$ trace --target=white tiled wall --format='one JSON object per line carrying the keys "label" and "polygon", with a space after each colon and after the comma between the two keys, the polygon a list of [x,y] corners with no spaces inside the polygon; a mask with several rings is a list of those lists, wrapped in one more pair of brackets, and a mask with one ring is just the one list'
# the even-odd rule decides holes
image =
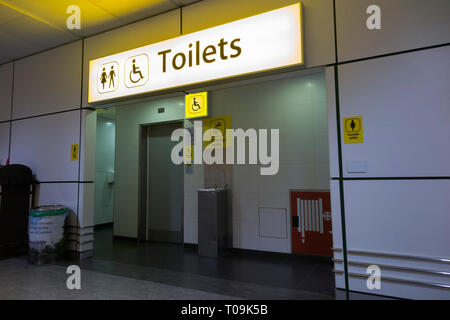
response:
{"label": "white tiled wall", "polygon": [[336,99],[335,80],[334,67],[326,67],[325,70],[326,87],[327,103],[328,125],[329,148],[330,166],[330,177],[339,177],[338,142],[337,137],[336,108]]}
{"label": "white tiled wall", "polygon": [[[337,29],[339,61],[345,61],[418,48],[442,44],[450,42],[450,21],[447,16],[450,11],[450,0],[434,0],[430,1],[414,0],[338,0],[336,4]],[[365,12],[370,5],[378,5],[381,10],[381,30],[370,30],[365,26],[369,15]]]}
{"label": "white tiled wall", "polygon": [[37,179],[43,181],[78,181],[78,161],[71,161],[71,144],[79,144],[80,128],[80,111],[72,111],[63,113],[15,121],[12,124],[11,147],[11,163],[20,163],[29,166],[36,175]]}
{"label": "white tiled wall", "polygon": [[[450,139],[450,46],[429,50],[415,52],[367,61],[343,65],[339,67],[341,117],[363,116],[364,144],[343,145],[343,159],[345,168],[348,161],[367,161],[368,172],[362,176],[379,177],[395,176],[450,176],[450,148],[445,147]],[[361,176],[353,174],[345,172],[345,176]]]}
{"label": "white tiled wall", "polygon": [[[447,147],[450,136],[450,111],[448,87],[450,70],[450,49],[443,47],[343,65],[339,67],[340,107],[342,117],[363,116],[364,144],[343,144],[344,177],[442,177],[449,176],[450,153]],[[352,250],[443,258],[450,257],[446,244],[450,241],[445,228],[450,204],[447,200],[450,188],[447,180],[380,180],[376,181],[344,181],[345,213],[348,249]],[[334,247],[341,248],[341,228],[337,226],[339,194],[338,182],[333,180],[332,186],[333,210]],[[381,294],[413,298],[430,294],[426,289],[415,289],[416,296],[409,295],[403,286],[388,285]],[[367,161],[368,171],[364,174],[349,174],[345,171],[347,161]],[[351,289],[369,292],[361,280],[351,279]],[[396,277],[420,280],[417,275],[397,274]],[[400,266],[412,266],[410,261],[400,259]],[[343,276],[336,276],[337,286],[343,286]],[[337,141],[335,130],[330,132],[330,141]],[[329,105],[329,117],[335,117],[334,109]],[[336,168],[331,176],[338,177]],[[435,266],[426,266],[430,269],[441,269]],[[397,263],[392,261],[382,261],[387,264]],[[425,279],[429,282],[436,282],[436,279]],[[435,291],[431,296],[440,296]],[[358,261],[362,257],[352,257]],[[352,268],[353,272],[362,271]],[[331,148],[332,157],[335,150]],[[372,257],[370,263],[375,263]]]}
{"label": "white tiled wall", "polygon": [[80,180],[86,182],[90,181],[90,182],[94,181],[95,175],[95,162],[96,140],[97,118],[97,112],[90,110],[85,109],[81,111],[81,131],[80,148],[83,152],[80,153]]}
{"label": "white tiled wall", "polygon": [[78,41],[43,53],[19,60],[15,62],[14,75],[14,105],[12,115],[14,119],[79,108],[81,96],[81,54],[82,42]]}
{"label": "white tiled wall", "polygon": [[[342,226],[341,213],[341,202],[339,185],[339,181],[335,180],[331,180],[330,184],[331,196],[332,227],[333,243],[333,248],[343,248]],[[345,289],[345,279],[343,274],[335,274],[335,282],[336,288]],[[333,259],[342,259],[342,253],[337,252],[333,252]],[[335,269],[339,269],[343,270],[343,268],[334,267]]]}
{"label": "white tiled wall", "polygon": [[77,212],[78,198],[77,200],[78,190],[78,183],[44,183],[37,186],[37,205],[41,206],[50,205],[63,205],[69,208],[75,212]]}
{"label": "white tiled wall", "polygon": [[[447,199],[450,191],[448,179],[433,180],[426,177],[448,177],[450,173],[450,152],[447,146],[450,138],[450,97],[448,87],[450,80],[450,51],[448,46],[359,61],[338,66],[341,127],[344,117],[363,116],[364,144],[345,144],[342,135],[343,177],[364,179],[359,181],[344,181],[344,194],[347,247],[351,250],[397,254],[435,258],[448,258],[450,254],[446,245],[450,241],[446,229],[450,204]],[[437,0],[432,3],[413,0],[388,1],[345,0],[337,2],[337,28],[339,61],[345,61],[447,43],[450,39],[450,23],[446,14],[450,9],[448,1]],[[369,291],[364,280],[350,277],[350,290],[407,298],[448,298],[448,291],[420,286],[402,285],[386,281],[382,283],[382,291]],[[331,170],[331,177],[339,177],[337,154],[336,114],[334,68],[326,68],[327,84]],[[414,260],[367,257],[349,254],[348,261],[364,261],[370,264],[382,264],[448,271],[448,265],[431,265],[417,264]],[[342,235],[339,181],[332,181],[333,239],[335,248],[342,248]],[[364,26],[367,15],[365,11],[369,4],[378,4],[382,11],[382,30],[370,31]],[[448,280],[416,273],[394,272],[383,270],[382,275],[402,279],[448,284]],[[367,173],[353,174],[347,172],[347,164],[352,161],[360,161],[367,164]],[[349,271],[353,273],[366,274],[366,269],[350,266]],[[342,275],[336,275],[337,288],[344,288],[344,279]],[[334,256],[342,260],[342,252],[337,252]],[[368,177],[374,177],[380,180],[363,180]],[[335,268],[343,270],[342,263]]]}
{"label": "white tiled wall", "polygon": [[[184,184],[184,239],[185,243],[195,244],[198,243],[198,199],[197,190],[204,187],[204,169],[202,165],[195,165],[185,169]],[[192,127],[192,122],[188,121],[185,121],[185,127],[188,128]]]}
{"label": "white tiled wall", "polygon": [[94,209],[95,189],[95,185],[92,183],[79,183],[79,200],[78,217],[79,223],[81,228],[89,228],[94,226]]}
{"label": "white tiled wall", "polygon": [[[450,236],[447,229],[450,224],[450,215],[447,214],[450,207],[450,180],[417,180],[413,181],[345,181],[345,212],[347,231],[348,250],[352,250],[399,254],[403,255],[436,258],[446,258],[450,256]],[[382,281],[381,289],[377,293],[383,295],[420,299],[450,299],[450,293],[446,290],[400,285]],[[408,260],[376,259],[368,256],[365,260],[370,264],[389,265],[398,265],[404,267],[415,267],[420,269],[431,270],[449,271],[448,265],[428,264]],[[382,268],[382,277],[389,277],[450,285],[449,277],[440,277],[422,273],[396,272]],[[353,279],[350,284],[350,289],[371,293],[365,285],[365,280]],[[350,272],[366,272],[355,267],[351,267]],[[361,257],[354,257],[350,256],[349,261],[361,261]]]}
{"label": "white tiled wall", "polygon": [[[73,43],[7,64],[0,66],[0,122],[12,119],[12,122],[0,123],[0,161],[3,165],[8,155],[10,125],[11,127],[11,141],[10,162],[29,166],[40,183],[36,187],[36,205],[65,205],[78,215],[78,223],[81,228],[93,225],[93,183],[80,184],[79,181],[93,176],[94,161],[89,152],[92,145],[92,131],[88,115],[89,111],[81,111],[81,76],[82,42],[78,41]],[[80,161],[71,161],[71,144],[80,144]],[[93,143],[95,148],[95,130]]]}
{"label": "white tiled wall", "polygon": [[[314,74],[244,86],[212,91],[209,100],[212,106],[212,116],[229,115],[233,116],[233,129],[241,128],[245,130],[250,128],[263,129],[280,129],[280,163],[279,174],[272,176],[260,176],[260,166],[233,165],[233,239],[235,248],[291,253],[289,190],[294,189],[329,189],[328,137],[325,84],[325,75],[321,72]],[[261,211],[266,214],[268,210],[276,210],[279,214],[261,216]],[[276,220],[269,223],[270,219]]]}
{"label": "white tiled wall", "polygon": [[96,137],[97,143],[97,147],[95,153],[96,157],[95,180],[94,222],[96,225],[100,224],[113,223],[113,207],[114,183],[109,183],[107,179],[108,175],[108,172],[114,173],[115,145],[115,120],[98,116],[97,119],[97,133]]}
{"label": "white tiled wall", "polygon": [[6,161],[8,157],[9,149],[9,142],[10,128],[10,124],[11,123],[8,122],[4,123],[0,123],[0,165],[5,165]]}
{"label": "white tiled wall", "polygon": [[348,250],[362,250],[378,252],[389,252],[408,255],[436,257],[450,257],[450,235],[447,230],[450,223],[450,215],[446,214],[450,205],[450,181],[446,180],[431,181],[427,180],[419,180],[415,181],[345,181],[347,233]]}
{"label": "white tiled wall", "polygon": [[0,122],[10,120],[11,116],[11,109],[12,89],[13,67],[13,62],[8,64],[0,65]]}

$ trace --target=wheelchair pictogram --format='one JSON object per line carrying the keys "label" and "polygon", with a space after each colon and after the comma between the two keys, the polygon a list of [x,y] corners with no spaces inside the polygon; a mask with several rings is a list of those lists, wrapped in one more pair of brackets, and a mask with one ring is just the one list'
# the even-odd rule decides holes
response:
{"label": "wheelchair pictogram", "polygon": [[[133,83],[137,83],[143,79],[144,78],[141,71],[139,70],[140,68],[136,66],[136,59],[133,59],[133,67],[131,71],[130,72],[130,81]],[[140,75],[139,76],[137,79],[136,75]],[[134,80],[135,79],[137,80]]]}
{"label": "wheelchair pictogram", "polygon": [[205,100],[203,96],[201,95],[192,95],[189,99],[189,103],[188,105],[189,109],[189,113],[194,114],[198,114],[202,112],[204,108],[205,102]]}
{"label": "wheelchair pictogram", "polygon": [[195,96],[193,99],[193,103],[191,109],[192,107],[192,111],[196,112],[201,110],[201,105],[197,102]]}
{"label": "wheelchair pictogram", "polygon": [[138,87],[144,85],[148,82],[149,78],[149,60],[147,54],[143,54],[131,57],[127,61],[125,67],[125,83],[128,88]]}

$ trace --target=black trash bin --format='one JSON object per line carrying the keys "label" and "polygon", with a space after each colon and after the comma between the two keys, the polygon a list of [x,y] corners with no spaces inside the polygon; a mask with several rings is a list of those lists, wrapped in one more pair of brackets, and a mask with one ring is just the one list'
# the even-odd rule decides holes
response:
{"label": "black trash bin", "polygon": [[1,187],[0,214],[0,250],[8,252],[9,248],[17,249],[26,248],[28,237],[28,220],[30,205],[31,187],[33,180],[31,169],[23,165],[16,165],[18,164],[0,167],[0,183]]}

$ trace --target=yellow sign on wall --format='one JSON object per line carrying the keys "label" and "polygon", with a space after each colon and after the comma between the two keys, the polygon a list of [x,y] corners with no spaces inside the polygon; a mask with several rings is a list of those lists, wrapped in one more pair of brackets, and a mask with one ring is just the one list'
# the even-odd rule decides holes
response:
{"label": "yellow sign on wall", "polygon": [[188,165],[192,165],[194,162],[194,150],[193,152],[194,147],[191,145],[187,146],[184,146],[184,155],[185,163]]}
{"label": "yellow sign on wall", "polygon": [[363,120],[361,116],[357,117],[344,118],[344,142],[345,144],[349,144],[364,143],[363,126]]}
{"label": "yellow sign on wall", "polygon": [[208,115],[208,111],[207,92],[203,92],[201,93],[191,94],[186,96],[185,115],[186,119],[190,119],[203,117],[207,117]]}
{"label": "yellow sign on wall", "polygon": [[77,161],[79,158],[79,146],[78,144],[74,144],[72,145],[71,146],[71,161]]}
{"label": "yellow sign on wall", "polygon": [[204,148],[211,147],[217,147],[220,141],[216,140],[216,137],[209,137],[206,133],[210,129],[215,129],[219,130],[222,134],[222,139],[223,147],[227,147],[232,145],[232,141],[227,141],[226,136],[226,130],[232,129],[232,116],[219,116],[221,117],[208,118],[203,120],[203,125],[204,139],[209,141],[204,141]]}

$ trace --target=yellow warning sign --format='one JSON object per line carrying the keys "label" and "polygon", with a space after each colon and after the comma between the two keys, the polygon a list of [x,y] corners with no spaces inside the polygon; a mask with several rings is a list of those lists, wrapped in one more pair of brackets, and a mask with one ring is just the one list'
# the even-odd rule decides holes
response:
{"label": "yellow warning sign", "polygon": [[194,156],[193,149],[194,149],[192,145],[187,145],[189,146],[184,146],[184,155],[185,163],[189,165],[192,165],[194,162]]}
{"label": "yellow warning sign", "polygon": [[212,135],[207,133],[209,129],[216,129],[220,131],[222,135],[222,139],[223,147],[227,147],[232,145],[232,141],[227,141],[226,136],[226,130],[232,129],[232,116],[223,116],[219,117],[209,118],[203,120],[203,129],[205,142],[204,143],[205,148],[209,146],[214,147],[219,146],[220,142],[215,136],[210,136]]}
{"label": "yellow warning sign", "polygon": [[349,144],[364,143],[363,128],[363,120],[361,116],[358,117],[344,118],[344,142],[345,144]]}
{"label": "yellow warning sign", "polygon": [[186,119],[190,119],[203,117],[207,117],[208,115],[208,109],[207,92],[201,92],[203,93],[199,93],[188,95],[186,95],[186,99],[185,114]]}
{"label": "yellow warning sign", "polygon": [[74,144],[72,145],[71,146],[71,161],[77,161],[79,158],[79,146],[78,144]]}

